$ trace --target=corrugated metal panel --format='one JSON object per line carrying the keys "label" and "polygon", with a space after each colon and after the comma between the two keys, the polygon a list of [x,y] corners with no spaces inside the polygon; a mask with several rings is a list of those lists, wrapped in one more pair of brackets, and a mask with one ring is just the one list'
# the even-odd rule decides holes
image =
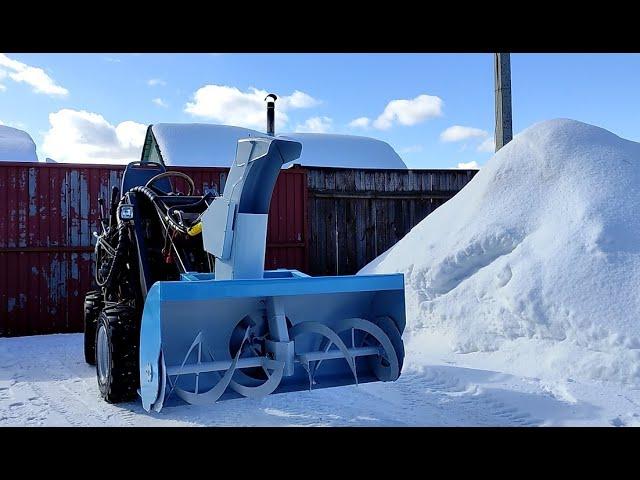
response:
{"label": "corrugated metal panel", "polygon": [[[2,163],[0,167],[0,336],[13,336],[60,332],[74,332],[82,330],[82,306],[84,293],[93,287],[91,259],[94,241],[92,233],[98,229],[98,195],[108,199],[111,186],[119,186],[123,170],[123,166],[66,164]],[[291,169],[282,172],[278,179],[271,204],[266,263],[267,268],[289,267],[306,270],[306,177],[303,169]],[[209,188],[220,192],[224,187],[228,169],[218,168],[179,168],[194,179],[198,195]],[[176,187],[185,191],[185,185],[177,182]]]}
{"label": "corrugated metal panel", "polygon": [[270,269],[279,268],[293,268],[306,271],[307,267],[306,247],[307,243],[306,226],[306,173],[304,169],[294,168],[286,170],[281,173],[275,186],[271,202],[267,235],[267,248],[265,266]]}

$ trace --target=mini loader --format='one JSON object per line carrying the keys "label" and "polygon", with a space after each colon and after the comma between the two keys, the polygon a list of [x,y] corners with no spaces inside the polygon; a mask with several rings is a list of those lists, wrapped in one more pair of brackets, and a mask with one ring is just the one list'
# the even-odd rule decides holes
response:
{"label": "mini loader", "polygon": [[[312,277],[292,269],[264,270],[268,212],[273,189],[282,165],[300,157],[302,144],[273,135],[273,113],[275,96],[268,96],[267,136],[241,139],[222,194],[195,195],[194,181],[182,172],[166,171],[162,164],[133,162],[126,167],[120,188],[113,188],[108,213],[104,212],[104,202],[100,200],[101,234],[95,233],[95,281],[100,289],[85,294],[85,361],[96,366],[100,394],[109,403],[132,401],[139,395],[145,410],[160,411],[167,400],[174,397],[191,404],[209,404],[229,398],[260,397],[270,394],[378,381],[395,381],[400,375],[405,351],[401,337],[405,322],[403,274],[320,277]],[[173,190],[171,178],[182,178],[189,187],[185,195]]]}

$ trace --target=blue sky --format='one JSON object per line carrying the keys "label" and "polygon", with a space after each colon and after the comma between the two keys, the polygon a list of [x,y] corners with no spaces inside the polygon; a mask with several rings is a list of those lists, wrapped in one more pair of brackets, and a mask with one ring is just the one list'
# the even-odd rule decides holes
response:
{"label": "blue sky", "polygon": [[[121,161],[138,156],[145,124],[164,122],[198,122],[227,123],[261,129],[264,116],[263,105],[257,101],[264,90],[282,96],[277,105],[278,131],[321,131],[372,136],[389,142],[412,168],[454,168],[460,163],[485,163],[492,154],[494,111],[492,54],[479,54],[7,54],[0,57],[0,122],[28,131],[35,140],[39,157],[49,156],[60,161]],[[566,117],[602,126],[623,137],[639,141],[640,91],[640,56],[636,54],[512,54],[514,134],[542,119]]]}

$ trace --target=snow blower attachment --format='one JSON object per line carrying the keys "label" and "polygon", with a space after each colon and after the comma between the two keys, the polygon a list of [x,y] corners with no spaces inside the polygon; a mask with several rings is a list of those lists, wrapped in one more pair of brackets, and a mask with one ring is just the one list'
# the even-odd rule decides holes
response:
{"label": "snow blower attachment", "polygon": [[[89,308],[85,307],[85,342],[95,347],[98,383],[103,397],[110,402],[131,400],[138,391],[145,409],[159,411],[167,399],[175,396],[191,404],[210,404],[220,399],[243,397],[255,398],[275,393],[398,379],[404,356],[401,334],[406,323],[402,274],[325,277],[311,277],[295,270],[264,270],[267,223],[271,195],[282,164],[299,158],[302,144],[282,138],[254,137],[241,140],[222,195],[194,196],[192,179],[178,172],[165,172],[161,165],[135,162],[127,166],[122,183],[123,198],[113,195],[109,221],[103,220],[103,231],[96,244],[96,279],[102,291],[88,293]],[[190,188],[187,196],[173,193],[169,177],[181,177]],[[93,360],[90,347],[87,361]]]}

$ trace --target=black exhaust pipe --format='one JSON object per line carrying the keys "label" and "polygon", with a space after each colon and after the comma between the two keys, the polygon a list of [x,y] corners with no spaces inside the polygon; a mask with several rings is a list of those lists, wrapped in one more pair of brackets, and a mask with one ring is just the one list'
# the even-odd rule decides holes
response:
{"label": "black exhaust pipe", "polygon": [[277,96],[272,93],[265,96],[265,101],[267,101],[267,134],[271,136],[275,136],[275,101],[277,100]]}

